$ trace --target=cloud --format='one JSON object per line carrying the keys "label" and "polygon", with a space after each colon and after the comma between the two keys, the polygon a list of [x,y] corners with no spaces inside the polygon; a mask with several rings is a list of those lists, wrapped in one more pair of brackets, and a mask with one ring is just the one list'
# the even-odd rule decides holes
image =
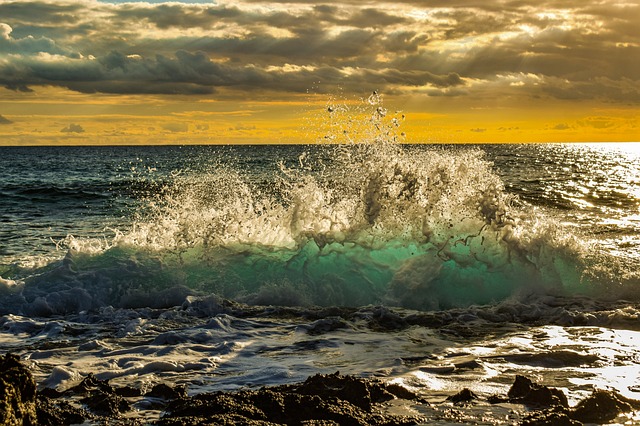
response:
{"label": "cloud", "polygon": [[[426,96],[477,96],[479,91],[498,86],[501,96],[509,96],[631,103],[640,102],[640,33],[636,24],[640,18],[640,5],[632,2],[605,5],[597,0],[564,0],[561,8],[554,2],[529,0],[485,2],[470,0],[431,0],[428,7],[418,1],[395,2],[392,7],[381,3],[341,2],[339,6],[308,1],[124,2],[20,0],[0,3],[0,85],[15,91],[37,90],[38,86],[58,86],[85,93],[146,94],[221,96],[227,91],[254,95],[259,92],[286,97],[289,93],[304,93],[318,81],[358,93],[373,86],[386,93],[410,93]],[[505,76],[535,76],[514,79],[503,85]],[[469,83],[483,80],[483,85]]]}
{"label": "cloud", "polygon": [[218,87],[265,88],[287,92],[306,92],[311,82],[319,80],[351,83],[359,85],[374,84],[399,84],[411,86],[425,86],[448,87],[464,84],[457,73],[438,75],[425,71],[405,71],[394,69],[372,70],[358,70],[328,67],[317,68],[309,67],[290,67],[286,69],[279,67],[260,68],[253,65],[217,63],[213,61],[203,52],[178,51],[173,58],[158,54],[152,59],[129,55],[113,51],[100,58],[74,58],[54,56],[32,58],[28,57],[13,62],[10,66],[0,67],[0,84],[15,90],[35,85],[58,85],[83,93],[112,93],[194,94],[199,95],[215,93]]}
{"label": "cloud", "polygon": [[53,54],[63,54],[68,52],[56,45],[55,41],[45,37],[35,37],[31,35],[21,38],[15,38],[11,35],[14,32],[12,27],[4,23],[0,23],[0,53],[21,54],[37,54],[43,52]]}
{"label": "cloud", "polygon": [[559,123],[552,128],[555,130],[567,130],[571,128],[568,124],[564,123]]}
{"label": "cloud", "polygon": [[13,31],[11,27],[8,25],[4,23],[0,23],[0,39],[8,40],[10,37],[11,32]]}
{"label": "cloud", "polygon": [[[160,3],[164,3],[168,0],[98,0],[104,3]],[[211,0],[176,0],[175,3],[184,3],[188,4],[189,3],[193,4],[202,3],[211,3]]]}
{"label": "cloud", "polygon": [[227,130],[232,131],[239,131],[239,132],[256,130],[256,126],[254,125],[246,125],[240,124],[233,127],[231,127]]}
{"label": "cloud", "polygon": [[469,130],[472,132],[479,133],[487,132],[486,131],[488,130],[485,128],[474,128]]}
{"label": "cloud", "polygon": [[173,133],[186,132],[190,129],[187,123],[176,122],[172,122],[170,123],[165,124],[161,127],[166,130]]}
{"label": "cloud", "polygon": [[81,133],[85,132],[84,128],[78,124],[74,124],[72,123],[60,130],[60,132],[67,133]]}
{"label": "cloud", "polygon": [[583,127],[590,127],[596,129],[608,129],[614,127],[619,124],[619,120],[615,118],[610,117],[598,116],[592,116],[578,121],[578,124]]}
{"label": "cloud", "polygon": [[14,122],[10,120],[1,115],[0,116],[0,125],[5,124],[11,124]]}
{"label": "cloud", "polygon": [[43,23],[52,23],[56,22],[61,26],[66,26],[70,24],[77,24],[79,21],[78,13],[86,11],[89,5],[85,3],[68,1],[49,2],[40,0],[32,0],[30,1],[18,1],[4,2],[0,3],[0,16],[7,20],[12,20],[16,24],[8,23],[12,26],[21,25],[34,22]]}

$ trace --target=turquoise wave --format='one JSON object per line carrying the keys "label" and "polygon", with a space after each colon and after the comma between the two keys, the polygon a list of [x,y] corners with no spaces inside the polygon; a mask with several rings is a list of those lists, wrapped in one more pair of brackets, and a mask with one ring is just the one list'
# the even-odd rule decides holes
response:
{"label": "turquoise wave", "polygon": [[104,306],[156,308],[178,305],[189,295],[214,295],[251,304],[349,306],[380,304],[426,310],[495,303],[510,297],[533,294],[611,295],[611,271],[600,268],[592,246],[534,208],[509,194],[480,151],[406,150],[393,143],[327,147],[321,161],[302,154],[296,167],[281,166],[272,186],[258,185],[240,171],[217,163],[215,168],[183,177],[178,174],[167,188],[148,199],[131,229],[119,231],[112,241],[105,242],[67,238],[68,253],[64,260],[33,271],[13,287],[4,289],[4,309],[39,315],[86,311]]}

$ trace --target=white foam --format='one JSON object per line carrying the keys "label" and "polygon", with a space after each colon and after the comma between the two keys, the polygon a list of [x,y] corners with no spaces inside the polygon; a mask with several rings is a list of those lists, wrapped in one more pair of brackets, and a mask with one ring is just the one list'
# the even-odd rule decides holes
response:
{"label": "white foam", "polygon": [[76,371],[66,368],[62,366],[55,366],[51,371],[50,375],[42,382],[42,385],[48,388],[53,388],[64,387],[67,383],[71,382],[75,382],[81,380],[81,375]]}

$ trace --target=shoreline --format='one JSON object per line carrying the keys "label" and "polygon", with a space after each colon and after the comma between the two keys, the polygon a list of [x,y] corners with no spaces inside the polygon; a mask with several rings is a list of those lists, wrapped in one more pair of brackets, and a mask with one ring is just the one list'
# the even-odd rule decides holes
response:
{"label": "shoreline", "polygon": [[381,425],[464,424],[576,425],[586,423],[606,424],[618,420],[629,421],[640,408],[640,401],[627,398],[614,391],[596,390],[571,408],[563,391],[537,383],[518,374],[506,395],[480,396],[466,388],[444,399],[375,378],[363,378],[339,373],[314,375],[299,383],[229,391],[206,392],[188,396],[186,387],[161,383],[146,391],[130,386],[114,387],[106,380],[100,380],[91,374],[86,375],[80,383],[64,391],[47,388],[39,389],[33,376],[16,355],[8,354],[0,357],[0,423],[34,425],[141,425],[178,426],[201,425]]}

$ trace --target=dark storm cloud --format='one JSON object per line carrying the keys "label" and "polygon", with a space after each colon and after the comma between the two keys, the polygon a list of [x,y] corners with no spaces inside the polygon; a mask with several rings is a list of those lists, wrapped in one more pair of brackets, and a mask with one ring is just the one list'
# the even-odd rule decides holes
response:
{"label": "dark storm cloud", "polygon": [[33,23],[37,22],[41,23],[52,22],[56,22],[62,26],[78,22],[78,14],[82,14],[87,12],[85,6],[81,3],[63,2],[55,3],[39,1],[9,1],[0,3],[0,19],[4,20],[8,18],[15,22],[29,22]]}
{"label": "dark storm cloud", "polygon": [[26,54],[26,55],[39,53],[62,54],[70,53],[68,51],[58,46],[55,41],[45,37],[34,37],[30,35],[22,38],[14,38],[12,33],[7,34],[7,29],[0,27],[0,54]]}
{"label": "dark storm cloud", "polygon": [[234,6],[211,6],[178,4],[174,3],[157,5],[132,4],[126,5],[115,12],[115,17],[120,20],[135,20],[147,23],[162,29],[178,28],[187,29],[196,27],[206,29],[211,29],[221,25],[234,24],[250,28],[257,28],[261,26],[287,29],[296,32],[311,28],[319,29],[319,25],[325,26],[329,24],[340,25],[358,28],[376,28],[412,22],[410,19],[373,8],[367,8],[346,12],[343,9],[331,6],[316,6],[310,9],[295,12],[284,10],[263,11],[259,13],[255,11],[244,11]]}
{"label": "dark storm cloud", "polygon": [[[59,86],[82,92],[182,94],[215,95],[222,87],[242,91],[303,92],[318,82],[358,91],[371,84],[388,93],[419,91],[433,96],[472,96],[477,89],[495,83],[505,91],[522,96],[568,99],[599,99],[616,102],[638,102],[640,98],[640,4],[576,0],[545,1],[509,0],[490,2],[467,0],[396,1],[370,3],[365,7],[355,0],[321,5],[311,1],[250,1],[193,4],[179,3],[132,3],[112,4],[86,0],[50,2],[32,0],[0,3],[0,84],[13,90],[27,91],[44,85]],[[535,84],[517,80],[520,75],[535,75]]]}
{"label": "dark storm cloud", "polygon": [[158,28],[165,29],[174,27],[181,28],[191,28],[196,27],[205,28],[209,28],[223,21],[237,22],[237,20],[246,21],[242,12],[238,9],[234,7],[218,7],[212,5],[208,7],[180,4],[175,3],[171,4],[148,5],[131,3],[123,6],[113,11],[114,18],[125,22],[127,21],[134,20],[154,25]]}
{"label": "dark storm cloud", "polygon": [[10,66],[0,66],[0,84],[10,87],[34,85],[60,85],[80,92],[131,93],[194,94],[212,94],[215,86],[231,85],[235,82],[250,78],[251,70],[240,70],[218,65],[212,62],[203,54],[178,51],[173,59],[159,54],[154,59],[126,56],[118,52],[111,52],[102,57],[94,59],[77,59],[63,58],[53,61],[40,61],[36,58],[25,58],[20,61],[15,60]]}
{"label": "dark storm cloud", "polygon": [[455,73],[450,73],[446,75],[437,75],[429,72],[409,71],[402,71],[395,69],[380,71],[366,71],[364,81],[368,81],[374,83],[387,83],[399,85],[414,86],[423,86],[430,84],[440,88],[458,86],[463,84],[461,77]]}
{"label": "dark storm cloud", "polygon": [[250,65],[218,63],[211,61],[207,55],[201,52],[192,53],[178,50],[173,58],[158,54],[153,58],[131,57],[115,51],[93,60],[63,58],[56,61],[43,62],[32,58],[14,62],[9,66],[0,66],[0,83],[8,88],[24,87],[31,85],[57,85],[81,92],[181,94],[212,94],[217,87],[258,88],[268,88],[272,90],[295,92],[305,92],[312,81],[341,81],[356,85],[381,84],[400,84],[410,86],[422,86],[428,84],[440,87],[462,85],[462,80],[457,73],[438,75],[425,71],[405,71],[394,69],[345,71],[329,66],[313,68],[280,67],[264,69]]}

